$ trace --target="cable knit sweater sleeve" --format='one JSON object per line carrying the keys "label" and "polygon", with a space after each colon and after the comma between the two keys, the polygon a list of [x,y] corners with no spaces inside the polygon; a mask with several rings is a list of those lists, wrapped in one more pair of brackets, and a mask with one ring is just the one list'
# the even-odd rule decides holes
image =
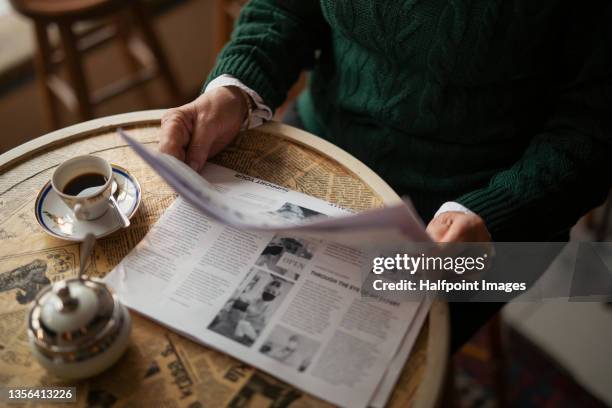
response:
{"label": "cable knit sweater sleeve", "polygon": [[315,0],[251,0],[242,10],[231,39],[219,56],[215,67],[209,76],[204,87],[213,79],[223,74],[229,74],[241,80],[244,84],[258,93],[273,110],[283,102],[289,89],[293,84],[302,70],[313,65],[316,51],[321,45],[322,39],[329,30],[323,18],[319,2]]}
{"label": "cable knit sweater sleeve", "polygon": [[568,230],[578,218],[591,208],[603,202],[612,184],[612,57],[611,53],[612,31],[609,24],[612,7],[607,6],[607,12],[596,16],[593,12],[575,13],[566,32],[565,50],[561,52],[558,67],[559,82],[557,103],[541,131],[534,137],[518,162],[509,168],[493,176],[487,186],[461,196],[457,201],[482,216],[495,239],[500,240],[551,239],[557,234]]}

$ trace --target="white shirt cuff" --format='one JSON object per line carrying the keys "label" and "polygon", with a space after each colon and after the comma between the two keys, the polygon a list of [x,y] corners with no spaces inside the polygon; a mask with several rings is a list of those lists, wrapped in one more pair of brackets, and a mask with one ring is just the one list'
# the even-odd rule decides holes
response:
{"label": "white shirt cuff", "polygon": [[[234,86],[244,91],[251,97],[255,104],[255,106],[252,111],[250,119],[251,128],[256,127],[271,119],[273,115],[272,111],[263,101],[259,94],[248,87],[235,77],[227,74],[223,74],[210,82],[205,89],[204,93],[213,89],[226,86]],[[242,129],[246,128],[248,121],[246,119],[242,125]]]}
{"label": "white shirt cuff", "polygon": [[451,202],[445,202],[437,211],[434,216],[434,218],[443,213],[448,212],[460,212],[466,214],[474,214],[474,212],[473,212],[464,206],[456,202],[449,201]]}

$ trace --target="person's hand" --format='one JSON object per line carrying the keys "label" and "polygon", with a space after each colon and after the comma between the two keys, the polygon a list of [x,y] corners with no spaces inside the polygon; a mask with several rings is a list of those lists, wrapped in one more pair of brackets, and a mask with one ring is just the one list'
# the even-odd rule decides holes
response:
{"label": "person's hand", "polygon": [[238,132],[248,112],[247,102],[239,89],[234,87],[219,87],[203,94],[193,101],[185,105],[167,111],[163,116],[161,122],[161,133],[159,143],[159,151],[169,154],[185,162],[196,171],[199,172],[208,158],[214,156],[231,142]]}
{"label": "person's hand", "polygon": [[487,228],[482,218],[475,214],[467,214],[460,212],[451,211],[442,213],[435,217],[428,225],[426,230],[435,242],[487,242],[491,241],[491,237]]}

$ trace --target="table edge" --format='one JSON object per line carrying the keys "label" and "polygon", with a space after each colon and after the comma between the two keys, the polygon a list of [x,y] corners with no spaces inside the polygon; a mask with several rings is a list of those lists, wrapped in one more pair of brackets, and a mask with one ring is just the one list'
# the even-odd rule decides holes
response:
{"label": "table edge", "polygon": [[139,124],[149,123],[154,124],[159,122],[166,109],[159,109],[126,113],[104,117],[72,125],[46,134],[31,140],[16,147],[0,155],[0,172],[4,172],[8,168],[17,163],[43,150],[67,141],[71,141],[86,137],[92,133],[97,132],[102,132],[107,129],[127,125],[131,126]]}

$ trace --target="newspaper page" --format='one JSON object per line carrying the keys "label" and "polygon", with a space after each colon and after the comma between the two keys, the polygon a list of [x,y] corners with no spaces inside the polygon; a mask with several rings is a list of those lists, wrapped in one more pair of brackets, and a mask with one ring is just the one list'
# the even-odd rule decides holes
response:
{"label": "newspaper page", "polygon": [[[345,244],[366,245],[383,241],[388,243],[395,242],[401,243],[407,240],[415,242],[430,242],[430,238],[425,231],[424,225],[408,199],[392,206],[365,211],[355,214],[351,214],[344,211],[338,212],[332,217],[311,216],[300,218],[287,218],[286,216],[262,217],[258,215],[259,207],[234,205],[221,191],[217,191],[208,180],[209,176],[203,177],[181,161],[169,155],[147,149],[119,128],[119,133],[139,156],[146,162],[185,200],[201,213],[209,218],[240,229],[265,232],[270,231],[289,233],[315,233],[319,236],[337,240]],[[281,190],[288,190],[280,186],[242,174],[240,177],[246,181],[275,187]]]}
{"label": "newspaper page", "polygon": [[368,405],[373,408],[382,408],[386,406],[406,363],[415,344],[421,328],[428,314],[432,303],[431,299],[426,298],[420,303],[411,323],[392,361],[388,367],[374,395]]}
{"label": "newspaper page", "polygon": [[[220,222],[179,197],[138,245],[105,279],[128,306],[195,340],[234,356],[314,395],[338,405],[355,407],[366,406],[376,393],[376,406],[385,400],[398,373],[387,369],[394,360],[405,359],[414,340],[406,341],[406,335],[420,309],[420,302],[397,302],[361,298],[360,291],[363,256],[357,249],[303,231],[296,235],[294,230],[243,229]],[[253,218],[240,221],[259,225],[302,224],[310,218],[346,218],[346,211],[318,199],[271,184],[213,164],[208,164],[203,174],[226,205]]]}

